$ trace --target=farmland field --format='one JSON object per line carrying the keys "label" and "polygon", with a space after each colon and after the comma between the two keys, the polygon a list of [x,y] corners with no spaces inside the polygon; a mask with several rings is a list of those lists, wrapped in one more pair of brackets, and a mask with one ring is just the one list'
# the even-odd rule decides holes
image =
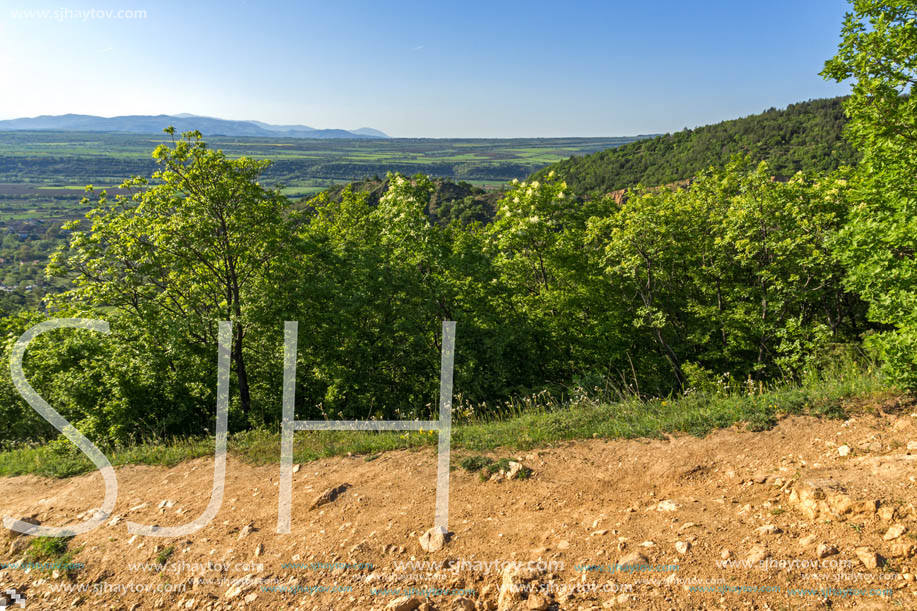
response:
{"label": "farmland field", "polygon": [[[82,216],[87,210],[81,203],[86,185],[107,189],[111,195],[125,178],[135,175],[150,176],[156,166],[150,154],[159,144],[169,142],[171,137],[138,134],[34,131],[30,132],[0,132],[0,312],[25,306],[36,307],[45,294],[61,289],[65,283],[44,277],[44,269],[48,254],[63,242],[66,233],[60,229],[64,222]],[[514,178],[522,178],[555,161],[619,146],[637,138],[477,139],[389,139],[341,140],[216,137],[207,140],[210,147],[222,150],[232,157],[245,156],[273,160],[263,183],[281,188],[283,194],[292,200],[307,197],[329,187],[395,171],[407,174],[419,173],[465,181],[486,189],[497,189]]]}
{"label": "farmland field", "polygon": [[[228,155],[271,159],[274,163],[265,176],[265,183],[282,187],[285,195],[292,198],[307,196],[333,185],[395,171],[407,174],[419,173],[465,181],[480,186],[494,188],[514,178],[522,178],[544,166],[561,159],[615,147],[637,139],[633,137],[588,138],[323,140],[303,139],[266,139],[227,137],[208,138],[211,147],[224,150]],[[29,219],[58,220],[78,215],[82,186],[113,187],[130,175],[149,175],[155,167],[150,151],[170,138],[135,134],[52,132],[0,132],[0,221]]]}

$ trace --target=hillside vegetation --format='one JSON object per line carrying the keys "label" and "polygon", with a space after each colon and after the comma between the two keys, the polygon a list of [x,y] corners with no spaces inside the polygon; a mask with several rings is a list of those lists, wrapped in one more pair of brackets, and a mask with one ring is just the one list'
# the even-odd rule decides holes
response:
{"label": "hillside vegetation", "polygon": [[[117,192],[97,191],[83,202],[89,217],[65,227],[68,237],[45,271],[69,289],[49,297],[39,309],[12,313],[0,320],[2,360],[9,360],[16,338],[47,317],[96,318],[110,323],[111,335],[69,328],[40,336],[28,349],[23,368],[33,388],[73,424],[103,445],[175,435],[209,435],[215,417],[217,321],[232,321],[229,427],[234,432],[279,425],[283,383],[283,321],[299,321],[295,414],[302,419],[427,419],[436,413],[442,320],[457,321],[455,364],[456,418],[488,420],[547,399],[563,406],[595,395],[667,400],[733,390],[748,394],[812,379],[835,363],[877,362],[890,383],[917,388],[917,231],[913,218],[917,104],[908,93],[916,81],[913,67],[875,78],[873,62],[906,67],[917,46],[910,38],[913,14],[866,3],[847,22],[839,55],[826,64],[826,77],[858,80],[852,96],[843,102],[859,161],[841,141],[840,99],[815,102],[654,142],[695,142],[697,160],[681,146],[671,160],[654,166],[660,183],[691,176],[682,188],[634,188],[624,202],[606,196],[582,198],[583,183],[554,169],[531,181],[513,180],[492,204],[478,188],[395,173],[294,205],[281,190],[261,182],[271,162],[253,157],[232,158],[192,131],[155,148],[153,175],[127,179]],[[23,401],[9,373],[0,376],[0,443],[13,444],[53,439],[58,434]],[[761,145],[723,163],[727,141]]]}
{"label": "hillside vegetation", "polygon": [[633,142],[623,146],[584,156],[575,156],[548,166],[534,174],[533,178],[543,180],[550,171],[563,180],[574,193],[586,196],[600,196],[611,191],[629,188],[640,184],[648,186],[662,185],[689,178],[710,166],[722,166],[736,154],[747,155],[754,161],[767,161],[773,174],[787,178],[798,171],[813,172],[829,172],[842,165],[855,163],[858,153],[842,138],[845,121],[842,97],[797,103],[780,110],[772,108],[760,114]]}

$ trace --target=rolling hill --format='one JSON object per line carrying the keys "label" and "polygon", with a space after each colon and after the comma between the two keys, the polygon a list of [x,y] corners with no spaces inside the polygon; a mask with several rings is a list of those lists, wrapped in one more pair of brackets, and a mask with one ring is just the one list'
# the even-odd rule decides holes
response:
{"label": "rolling hill", "polygon": [[707,167],[724,165],[734,154],[749,154],[755,161],[767,160],[776,176],[789,176],[799,171],[830,171],[843,164],[854,164],[857,159],[856,153],[843,138],[843,130],[846,120],[842,106],[844,98],[831,98],[797,103],[780,110],[773,108],[759,114],[634,142],[612,149],[584,156],[574,156],[541,169],[532,176],[541,179],[552,170],[567,182],[574,193],[583,196],[595,196],[638,185],[657,186],[690,178]]}

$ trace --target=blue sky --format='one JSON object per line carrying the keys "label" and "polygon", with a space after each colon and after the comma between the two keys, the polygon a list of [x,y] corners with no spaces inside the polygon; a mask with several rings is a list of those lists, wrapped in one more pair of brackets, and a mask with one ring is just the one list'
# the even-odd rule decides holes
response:
{"label": "blue sky", "polygon": [[[493,0],[486,2],[245,1],[99,0],[11,0],[0,5],[0,119],[71,112],[98,115],[191,113],[234,119],[256,119],[274,123],[299,123],[321,128],[375,127],[398,137],[612,136],[672,131],[741,116],[811,98],[843,95],[849,87],[823,81],[818,74],[824,61],[835,52],[846,2],[840,0],[561,2]],[[146,11],[141,19],[81,18],[74,11]],[[14,17],[18,10],[50,10],[50,18]],[[69,18],[57,19],[52,12],[70,10]]]}

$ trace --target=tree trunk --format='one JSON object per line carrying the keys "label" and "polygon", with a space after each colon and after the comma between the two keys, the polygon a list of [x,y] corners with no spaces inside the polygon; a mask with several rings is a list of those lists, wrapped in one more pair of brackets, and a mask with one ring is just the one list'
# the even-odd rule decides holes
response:
{"label": "tree trunk", "polygon": [[233,360],[235,365],[239,388],[241,405],[242,411],[245,416],[249,415],[251,407],[251,402],[249,386],[243,353],[242,338],[243,340],[243,332],[241,325],[237,325],[236,332],[236,336],[233,349]]}

